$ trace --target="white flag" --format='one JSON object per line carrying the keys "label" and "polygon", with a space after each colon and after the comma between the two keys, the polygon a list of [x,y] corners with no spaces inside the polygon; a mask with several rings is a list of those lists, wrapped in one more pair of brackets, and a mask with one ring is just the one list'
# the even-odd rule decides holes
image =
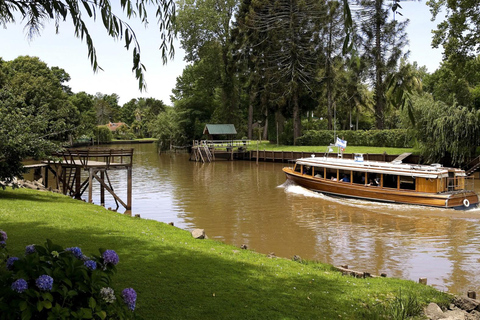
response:
{"label": "white flag", "polygon": [[337,137],[336,141],[335,146],[340,147],[344,149],[347,147],[347,141],[345,140],[343,140],[338,137]]}

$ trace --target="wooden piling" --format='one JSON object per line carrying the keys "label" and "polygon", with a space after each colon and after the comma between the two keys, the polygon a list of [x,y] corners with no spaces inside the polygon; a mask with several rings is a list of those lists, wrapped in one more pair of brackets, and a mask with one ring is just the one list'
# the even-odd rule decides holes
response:
{"label": "wooden piling", "polygon": [[470,289],[467,293],[467,297],[472,299],[476,299],[476,292],[471,290]]}

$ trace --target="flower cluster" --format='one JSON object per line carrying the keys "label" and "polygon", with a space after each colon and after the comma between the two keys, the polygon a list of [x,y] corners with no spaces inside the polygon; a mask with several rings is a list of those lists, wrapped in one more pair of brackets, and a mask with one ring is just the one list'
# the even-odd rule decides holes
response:
{"label": "flower cluster", "polygon": [[8,239],[7,234],[5,231],[1,230],[0,231],[0,248],[4,248],[6,245],[6,240]]}
{"label": "flower cluster", "polygon": [[80,248],[78,247],[69,247],[71,248],[66,248],[65,251],[67,251],[72,252],[72,253],[77,259],[81,259],[83,258],[83,254]]}
{"label": "flower cluster", "polygon": [[116,299],[115,294],[113,289],[109,287],[105,287],[100,290],[100,295],[105,302],[107,303],[111,303],[115,302]]}
{"label": "flower cluster", "polygon": [[95,261],[93,260],[86,260],[84,263],[85,266],[89,269],[93,271],[94,270],[96,270],[97,265]]}
{"label": "flower cluster", "polygon": [[[96,314],[100,314],[106,318],[127,320],[135,318],[134,310],[136,305],[137,294],[133,288],[126,288],[122,293],[113,291],[112,277],[115,273],[115,267],[119,262],[119,257],[114,250],[106,250],[100,249],[100,256],[85,256],[79,247],[71,247],[65,249],[49,240],[43,245],[30,244],[25,247],[25,254],[18,257],[9,256],[6,246],[7,234],[0,229],[0,265],[8,270],[0,271],[0,319],[7,308],[13,312],[8,319],[19,319],[23,317],[23,313],[30,314],[32,319],[53,319],[59,318],[56,309],[60,306],[66,318],[75,314],[81,317],[86,317],[85,310],[90,309]],[[97,286],[100,278],[104,286]]]}
{"label": "flower cluster", "polygon": [[41,290],[44,291],[49,291],[52,289],[53,285],[53,278],[47,275],[41,275],[41,276],[37,278],[35,282],[37,287]]}
{"label": "flower cluster", "polygon": [[132,288],[127,288],[122,291],[122,296],[129,309],[133,311],[135,308],[136,301],[137,295],[134,289]]}
{"label": "flower cluster", "polygon": [[26,255],[35,253],[36,252],[35,247],[35,245],[31,244],[33,245],[27,245],[25,249],[25,253]]}
{"label": "flower cluster", "polygon": [[119,258],[115,251],[113,250],[107,250],[102,254],[102,258],[104,259],[105,264],[111,263],[110,264],[114,265],[118,264],[119,260]]}
{"label": "flower cluster", "polygon": [[7,260],[6,264],[6,268],[11,271],[13,270],[13,268],[15,261],[19,260],[19,258],[17,257],[9,257]]}

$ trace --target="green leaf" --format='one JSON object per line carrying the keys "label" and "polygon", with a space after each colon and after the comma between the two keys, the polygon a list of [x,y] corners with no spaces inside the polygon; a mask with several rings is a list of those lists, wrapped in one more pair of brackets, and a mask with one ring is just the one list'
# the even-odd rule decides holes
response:
{"label": "green leaf", "polygon": [[77,291],[73,290],[69,290],[67,294],[67,296],[72,297],[78,295]]}
{"label": "green leaf", "polygon": [[53,297],[51,293],[47,292],[46,292],[42,294],[42,296],[45,300],[52,301],[53,301]]}
{"label": "green leaf", "polygon": [[29,309],[27,309],[23,311],[21,315],[21,319],[24,320],[28,320],[32,318],[31,310]]}
{"label": "green leaf", "polygon": [[89,302],[89,307],[93,309],[96,307],[96,300],[92,297],[90,297]]}
{"label": "green leaf", "polygon": [[52,308],[52,304],[51,301],[45,300],[43,302],[43,307],[46,309],[50,309]]}
{"label": "green leaf", "polygon": [[26,310],[28,306],[26,301],[23,301],[19,303],[20,312],[21,311],[22,311]]}
{"label": "green leaf", "polygon": [[98,315],[96,316],[100,317],[101,320],[104,320],[106,317],[107,316],[105,311],[101,310],[103,311],[96,312],[95,315]]}
{"label": "green leaf", "polygon": [[82,313],[83,311],[83,317],[81,318],[86,319],[92,319],[93,317],[92,311],[89,309],[85,308],[81,308]]}
{"label": "green leaf", "polygon": [[42,301],[38,301],[37,304],[37,309],[40,313],[42,311],[44,307]]}

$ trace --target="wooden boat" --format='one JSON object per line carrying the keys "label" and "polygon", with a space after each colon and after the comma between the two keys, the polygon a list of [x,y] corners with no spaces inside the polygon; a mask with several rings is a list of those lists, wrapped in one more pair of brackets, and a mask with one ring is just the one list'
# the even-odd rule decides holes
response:
{"label": "wooden boat", "polygon": [[465,209],[478,206],[479,198],[473,190],[473,179],[467,177],[464,170],[444,167],[438,164],[426,165],[405,164],[400,161],[389,162],[369,161],[364,161],[362,154],[356,154],[354,159],[333,158],[328,156],[322,157],[314,157],[297,159],[294,167],[287,167],[283,168],[287,178],[299,185],[311,190],[331,195],[385,202],[460,209]]}

